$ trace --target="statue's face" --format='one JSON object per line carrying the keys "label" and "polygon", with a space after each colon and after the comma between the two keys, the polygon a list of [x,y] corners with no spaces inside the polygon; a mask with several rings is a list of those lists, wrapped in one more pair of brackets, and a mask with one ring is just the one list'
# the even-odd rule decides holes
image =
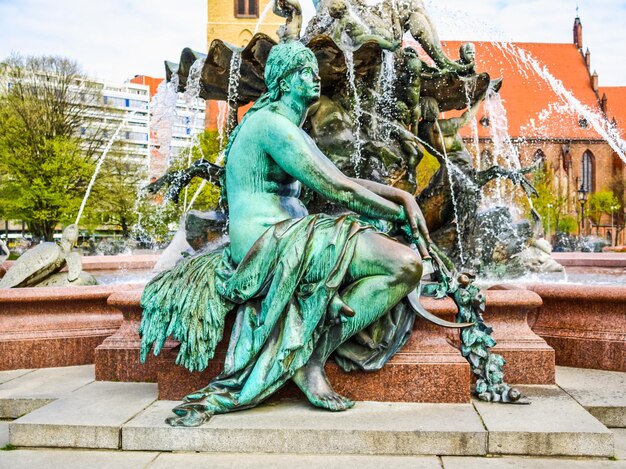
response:
{"label": "statue's face", "polygon": [[461,52],[461,57],[466,63],[470,63],[475,61],[476,56],[476,52],[474,44],[468,44],[463,47],[463,48]]}
{"label": "statue's face", "polygon": [[320,96],[321,87],[318,67],[317,63],[309,63],[304,65],[290,76],[289,81],[289,92],[294,94],[304,102],[310,104],[318,100]]}

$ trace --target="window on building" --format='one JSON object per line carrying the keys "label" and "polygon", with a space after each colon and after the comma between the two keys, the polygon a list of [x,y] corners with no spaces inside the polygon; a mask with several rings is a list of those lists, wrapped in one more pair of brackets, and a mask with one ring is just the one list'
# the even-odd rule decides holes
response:
{"label": "window on building", "polygon": [[595,188],[595,157],[591,151],[587,150],[583,154],[581,162],[581,188],[587,192],[594,192]]}
{"label": "window on building", "polygon": [[259,15],[258,0],[235,0],[234,6],[235,8],[235,17],[242,18],[258,18]]}

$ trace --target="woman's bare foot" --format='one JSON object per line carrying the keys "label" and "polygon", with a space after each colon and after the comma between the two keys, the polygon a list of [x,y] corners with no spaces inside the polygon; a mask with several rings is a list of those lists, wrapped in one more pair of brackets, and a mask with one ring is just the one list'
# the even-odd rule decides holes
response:
{"label": "woman's bare foot", "polygon": [[333,390],[328,381],[322,365],[310,363],[296,371],[293,377],[293,380],[303,392],[313,405],[333,411],[341,411],[346,410],[354,406],[354,402],[349,399],[338,394]]}

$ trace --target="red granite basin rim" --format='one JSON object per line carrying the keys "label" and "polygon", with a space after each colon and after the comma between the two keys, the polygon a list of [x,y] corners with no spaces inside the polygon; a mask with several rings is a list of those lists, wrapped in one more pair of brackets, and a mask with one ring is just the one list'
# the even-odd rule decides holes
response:
{"label": "red granite basin rim", "polygon": [[[125,255],[103,256],[82,256],[83,269],[86,271],[111,270],[149,270],[153,268],[160,256],[159,254],[149,254],[147,255]],[[13,265],[15,261],[5,261],[2,266],[7,270]]]}
{"label": "red granite basin rim", "polygon": [[541,297],[545,299],[556,299],[569,300],[584,299],[584,301],[605,302],[626,302],[626,285],[579,285],[557,284],[527,284],[526,288],[536,293]]}
{"label": "red granite basin rim", "polygon": [[69,301],[81,299],[83,300],[92,299],[105,299],[115,292],[126,290],[136,290],[144,287],[140,284],[121,284],[117,285],[105,285],[69,287],[24,288],[4,289],[0,289],[0,304],[5,303],[25,302],[23,303],[54,301],[65,300]]}
{"label": "red granite basin rim", "polygon": [[108,299],[107,304],[113,306],[139,306],[140,301],[143,291],[144,285],[134,285],[133,284],[134,288],[129,288],[124,291],[117,291],[111,294]]}
{"label": "red granite basin rim", "polygon": [[[536,292],[525,290],[504,290],[502,291],[487,291],[487,307],[519,307],[538,308],[543,304],[541,298]],[[140,301],[143,290],[143,286],[134,286],[139,288],[133,288],[128,285],[125,291],[117,291],[112,293],[108,300],[108,304],[114,306],[138,306]],[[426,309],[435,314],[445,314],[456,313],[457,309],[452,299],[446,298],[440,300],[424,297],[422,303]]]}

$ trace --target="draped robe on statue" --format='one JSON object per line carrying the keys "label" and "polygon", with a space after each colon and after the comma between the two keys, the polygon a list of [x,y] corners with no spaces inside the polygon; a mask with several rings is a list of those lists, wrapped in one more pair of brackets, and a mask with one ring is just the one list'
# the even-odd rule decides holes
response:
{"label": "draped robe on statue", "polygon": [[[328,305],[336,292],[346,285],[348,268],[352,260],[358,235],[374,228],[350,215],[335,217],[318,214],[296,219],[289,219],[272,226],[259,238],[239,265],[233,265],[228,247],[183,260],[173,269],[159,275],[146,286],[141,303],[144,310],[140,332],[142,336],[142,361],[153,346],[155,355],[159,353],[166,339],[170,335],[181,342],[177,363],[192,371],[205,369],[222,337],[226,314],[236,314],[223,371],[204,388],[185,397],[186,402],[202,401],[203,411],[213,414],[254,406],[284,385],[296,371],[307,363],[333,315]],[[363,331],[335,350],[335,361],[346,371],[379,369],[408,339],[415,316],[403,301],[374,324],[363,324]]]}

